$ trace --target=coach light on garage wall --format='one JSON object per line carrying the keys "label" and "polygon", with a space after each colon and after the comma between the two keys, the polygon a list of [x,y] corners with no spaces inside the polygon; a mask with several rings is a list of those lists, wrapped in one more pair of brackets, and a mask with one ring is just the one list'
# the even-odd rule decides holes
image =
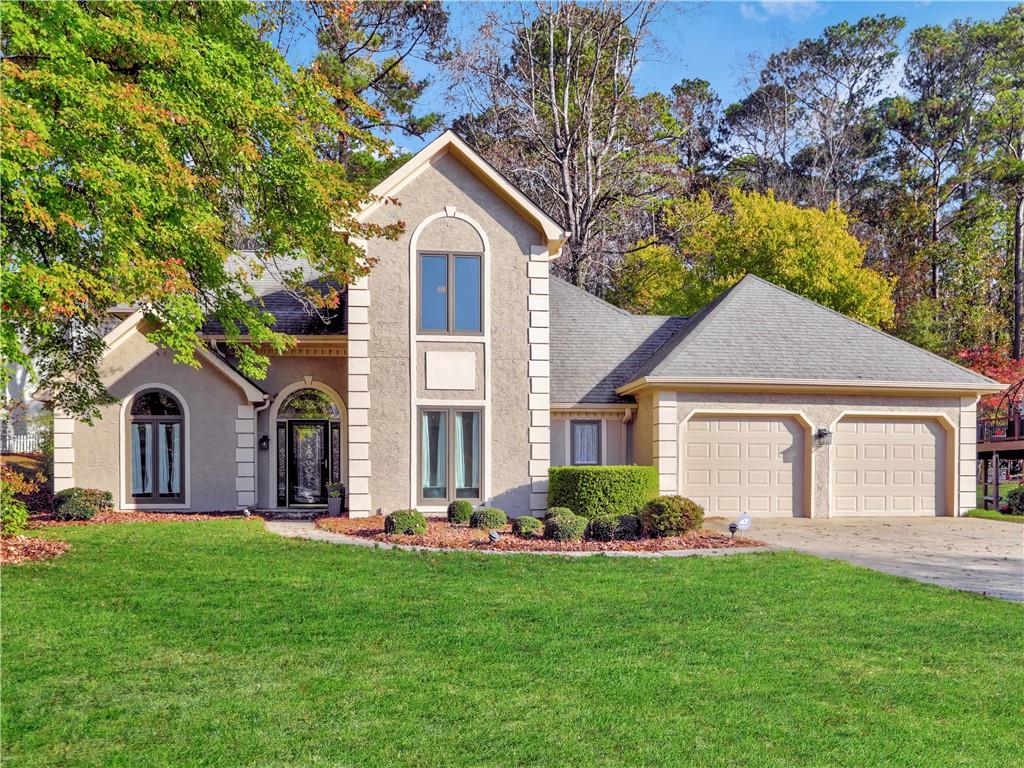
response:
{"label": "coach light on garage wall", "polygon": [[814,434],[814,441],[816,446],[827,446],[832,444],[832,433],[827,427],[821,427],[816,430]]}

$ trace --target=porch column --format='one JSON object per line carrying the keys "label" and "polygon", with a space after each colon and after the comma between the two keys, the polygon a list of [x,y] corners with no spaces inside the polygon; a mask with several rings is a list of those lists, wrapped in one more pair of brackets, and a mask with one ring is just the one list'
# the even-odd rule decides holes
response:
{"label": "porch column", "polygon": [[348,477],[347,485],[349,514],[353,517],[366,517],[373,513],[372,500],[370,492],[371,462],[369,453],[371,434],[369,418],[371,397],[369,385],[370,373],[369,341],[370,337],[369,310],[371,300],[367,276],[363,276],[347,289],[348,313],[348,365],[347,388],[348,442]]}

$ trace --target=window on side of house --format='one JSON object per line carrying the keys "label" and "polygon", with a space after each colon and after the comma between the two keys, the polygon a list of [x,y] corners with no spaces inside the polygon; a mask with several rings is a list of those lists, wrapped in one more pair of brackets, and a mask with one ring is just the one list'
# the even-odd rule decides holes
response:
{"label": "window on side of house", "polygon": [[480,500],[481,496],[482,436],[482,414],[479,409],[449,408],[425,408],[420,410],[419,421],[420,444],[419,449],[420,484],[420,500],[425,503],[446,503],[454,499]]}
{"label": "window on side of house", "polygon": [[600,465],[602,460],[601,453],[601,420],[570,420],[570,461],[572,465]]}
{"label": "window on side of house", "polygon": [[421,253],[419,257],[418,275],[419,285],[419,332],[431,334],[478,334],[482,332],[482,259],[479,254],[433,253]]}
{"label": "window on side of house", "polygon": [[182,409],[176,398],[163,390],[149,390],[137,395],[132,401],[129,426],[131,496],[136,500],[175,501],[183,498],[184,432],[185,427]]}

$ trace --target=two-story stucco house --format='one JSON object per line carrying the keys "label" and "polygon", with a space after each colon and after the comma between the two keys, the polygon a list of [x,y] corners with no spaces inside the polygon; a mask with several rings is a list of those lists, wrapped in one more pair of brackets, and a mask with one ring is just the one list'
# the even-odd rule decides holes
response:
{"label": "two-story stucco house", "polygon": [[116,399],[92,425],[55,418],[55,486],[108,488],[122,510],[316,509],[325,505],[327,484],[344,483],[353,517],[409,507],[440,513],[456,497],[498,506],[515,515],[545,510],[549,465],[642,463],[658,467],[662,492],[691,495],[713,515],[736,514],[829,517],[848,515],[957,515],[975,505],[975,407],[980,394],[999,390],[1001,385],[749,275],[692,318],[633,316],[549,275],[567,233],[450,131],[441,136],[381,184],[374,193],[402,205],[375,204],[361,213],[366,221],[407,223],[400,239],[363,244],[376,263],[369,277],[348,288],[342,309],[328,319],[307,315],[278,285],[258,285],[279,327],[299,340],[290,353],[272,356],[266,379],[252,382],[239,374],[218,346],[220,329],[210,324],[200,369],[178,365],[146,339],[142,313],[127,314],[109,333],[102,377]]}

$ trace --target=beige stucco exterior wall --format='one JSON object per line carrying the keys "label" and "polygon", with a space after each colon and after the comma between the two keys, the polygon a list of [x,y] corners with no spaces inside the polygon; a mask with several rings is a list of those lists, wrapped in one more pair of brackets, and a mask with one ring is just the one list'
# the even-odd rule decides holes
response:
{"label": "beige stucco exterior wall", "polygon": [[[277,355],[271,356],[267,377],[257,383],[277,401],[279,392],[293,385],[306,385],[306,381],[323,383],[337,394],[343,405],[342,418],[342,441],[344,446],[341,458],[343,481],[345,477],[347,460],[345,433],[347,429],[347,360],[341,348],[336,356],[305,356]],[[277,507],[276,495],[269,492],[268,482],[272,475],[276,477],[276,462],[272,461],[274,450],[257,450],[257,506],[264,508]],[[270,418],[272,406],[257,412],[256,442],[263,436],[272,437]]]}
{"label": "beige stucco exterior wall", "polygon": [[[134,331],[106,355],[100,371],[101,379],[118,402],[101,406],[101,416],[91,425],[75,421],[72,434],[73,485],[110,490],[119,509],[130,504],[121,486],[121,470],[126,464],[127,442],[121,424],[122,402],[143,385],[167,386],[179,393],[187,409],[186,434],[187,485],[189,492],[187,509],[198,511],[234,510],[237,506],[236,477],[236,420],[240,408],[249,408],[250,404],[239,388],[220,373],[207,367],[197,369],[174,363],[170,352],[159,350],[140,333]],[[152,505],[165,508],[170,505]]]}
{"label": "beige stucco exterior wall", "polygon": [[[639,408],[633,429],[637,463],[654,463],[658,451],[673,458],[676,476],[680,473],[682,460],[678,444],[682,424],[695,412],[778,413],[800,414],[812,428],[826,427],[834,432],[836,423],[842,416],[859,413],[872,415],[935,416],[947,429],[947,443],[953,451],[947,462],[948,475],[952,480],[953,507],[958,515],[973,507],[975,495],[974,444],[975,437],[974,426],[976,398],[953,396],[918,397],[835,394],[774,394],[675,392],[664,391],[651,395],[645,394],[638,398]],[[813,517],[829,517],[830,510],[831,447],[826,446],[815,447],[810,440],[812,454],[811,465],[812,486],[811,501]],[[656,412],[664,412],[666,400],[672,400],[675,419],[670,430],[654,423]],[[673,435],[676,446],[669,445]],[[663,458],[661,462],[667,467],[668,461]]]}
{"label": "beige stucco exterior wall", "polygon": [[[371,240],[366,248],[376,263],[367,281],[368,329],[367,362],[369,392],[368,499],[371,509],[387,512],[415,504],[415,402],[433,400],[485,407],[484,493],[488,501],[516,515],[531,510],[531,474],[546,473],[547,456],[531,466],[531,439],[543,441],[542,454],[547,450],[547,425],[531,425],[531,394],[535,395],[532,404],[547,410],[547,388],[535,382],[538,391],[531,393],[530,342],[536,340],[546,348],[547,312],[530,314],[531,271],[544,274],[543,283],[534,286],[546,296],[547,260],[531,268],[531,253],[543,242],[535,228],[454,157],[444,154],[431,163],[396,193],[401,206],[382,206],[371,216],[372,223],[387,224],[401,219],[405,224],[404,234],[396,241]],[[466,395],[419,391],[419,374],[411,371],[426,348],[436,349],[447,342],[436,336],[420,340],[410,338],[411,293],[415,288],[416,261],[410,254],[414,235],[418,236],[416,250],[479,250],[483,240],[465,218],[482,228],[490,251],[485,273],[484,313],[489,317],[489,336],[453,342],[456,347],[469,341],[483,345],[483,389]],[[530,334],[531,319],[544,324],[544,334]],[[419,226],[429,217],[436,217],[424,227]]]}

